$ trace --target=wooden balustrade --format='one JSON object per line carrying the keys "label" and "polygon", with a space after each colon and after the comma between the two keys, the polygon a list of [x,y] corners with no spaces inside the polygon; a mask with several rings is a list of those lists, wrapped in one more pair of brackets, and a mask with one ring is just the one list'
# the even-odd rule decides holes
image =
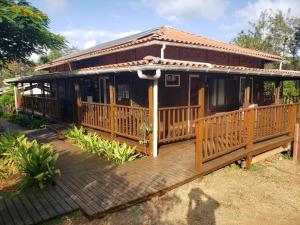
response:
{"label": "wooden balustrade", "polygon": [[235,150],[236,149],[246,146],[247,142],[247,131],[244,118],[245,118],[245,114],[249,111],[243,110],[239,110],[231,112],[218,114],[213,116],[205,117],[201,118],[197,123],[197,134],[196,138],[198,151],[201,151],[202,159],[202,163],[207,161],[225,154]]}
{"label": "wooden balustrade", "polygon": [[288,131],[288,105],[270,105],[272,106],[267,106],[255,108],[254,131],[254,141],[259,141],[270,138],[270,137],[282,134],[283,133],[287,133]]}
{"label": "wooden balustrade", "polygon": [[160,143],[164,143],[181,140],[195,137],[195,122],[199,119],[200,111],[200,106],[181,106],[177,107],[158,108],[158,139]]}
{"label": "wooden balustrade", "polygon": [[274,105],[241,110],[225,113],[217,114],[212,116],[204,117],[198,120],[196,124],[196,136],[195,159],[195,167],[197,172],[201,172],[202,164],[210,160],[212,160],[239,149],[244,149],[246,157],[246,166],[249,167],[252,158],[253,144],[262,141],[278,136],[285,135],[293,135],[295,125],[297,117],[300,113],[300,108],[299,104],[291,104],[289,105]]}
{"label": "wooden balustrade", "polygon": [[109,104],[85,102],[84,101],[80,103],[78,110],[78,120],[79,124],[85,126],[106,131],[110,131],[110,116],[111,110]]}
{"label": "wooden balustrade", "polygon": [[40,114],[44,116],[50,116],[48,117],[58,118],[59,116],[59,112],[57,100],[53,98],[40,97],[34,96],[22,96],[21,106],[25,112],[31,112],[32,114],[36,113]]}
{"label": "wooden balustrade", "polygon": [[[105,131],[113,133],[122,136],[130,138],[134,140],[140,140],[144,138],[144,134],[140,127],[142,123],[149,123],[149,112],[148,108],[128,106],[122,105],[115,105],[111,106],[110,104],[84,102],[79,103],[78,116],[78,120],[81,125]],[[111,122],[113,122],[115,126],[111,126]],[[113,120],[110,120],[112,116]]]}
{"label": "wooden balustrade", "polygon": [[115,122],[114,129],[115,127],[114,133],[125,136],[135,140],[140,140],[144,138],[144,133],[140,128],[141,124],[144,123],[149,123],[149,109],[147,108],[142,107],[138,107],[119,105],[115,105],[114,108],[114,116],[115,120],[113,121]]}

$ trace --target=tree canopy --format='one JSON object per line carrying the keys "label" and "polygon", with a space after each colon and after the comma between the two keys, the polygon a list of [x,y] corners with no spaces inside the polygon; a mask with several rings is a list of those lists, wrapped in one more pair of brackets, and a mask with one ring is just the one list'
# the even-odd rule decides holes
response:
{"label": "tree canopy", "polygon": [[20,0],[16,1],[12,0],[0,0],[0,68],[12,62],[20,62],[26,64],[30,63],[29,57],[34,53],[41,54],[50,49],[60,49],[66,46],[64,37],[53,33],[48,30],[48,26],[50,21],[47,15],[31,5],[30,3],[24,0]]}
{"label": "tree canopy", "polygon": [[80,51],[79,50],[79,49],[75,47],[69,47],[67,46],[61,49],[55,49],[50,51],[45,54],[41,55],[38,60],[38,64],[44,64],[49,62],[66,55]]}
{"label": "tree canopy", "polygon": [[262,12],[257,22],[249,22],[251,28],[247,31],[242,30],[237,36],[237,37],[233,39],[233,43],[238,45],[244,47],[267,52],[280,55],[284,57],[289,58],[292,56],[297,57],[299,50],[299,37],[300,33],[299,29],[300,25],[300,18],[291,17],[289,11],[286,15],[281,11],[274,12],[270,10],[267,10]]}

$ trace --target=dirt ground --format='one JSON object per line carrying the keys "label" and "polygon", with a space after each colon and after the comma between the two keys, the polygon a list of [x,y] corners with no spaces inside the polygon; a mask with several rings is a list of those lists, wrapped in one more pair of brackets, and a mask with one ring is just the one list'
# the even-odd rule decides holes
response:
{"label": "dirt ground", "polygon": [[89,221],[83,216],[77,213],[51,223],[68,225],[75,224],[86,224],[90,225],[103,224],[122,224],[126,225],[131,224],[180,224],[231,225],[239,224],[240,225],[256,224],[273,225],[283,225],[287,224],[292,225],[300,224],[300,165],[296,165],[292,160],[285,159],[280,154],[256,164],[250,170],[246,171],[235,166],[229,166],[204,177],[201,182],[197,181],[192,182],[169,192],[163,196],[131,207],[126,209],[106,216],[106,217]]}

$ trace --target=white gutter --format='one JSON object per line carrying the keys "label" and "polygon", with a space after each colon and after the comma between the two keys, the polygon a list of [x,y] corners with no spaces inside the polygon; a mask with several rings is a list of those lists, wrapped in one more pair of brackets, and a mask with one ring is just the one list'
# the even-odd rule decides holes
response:
{"label": "white gutter", "polygon": [[279,68],[280,72],[282,69],[282,67],[283,61],[280,61]]}
{"label": "white gutter", "polygon": [[[160,69],[156,69],[156,73],[155,75],[151,77],[147,75],[143,74],[142,70],[139,70],[137,71],[139,78],[144,79],[153,80],[153,132],[153,157],[157,157],[158,153],[158,80],[161,76],[161,71]],[[161,50],[161,59],[164,59],[164,52],[166,48],[166,46],[167,45],[163,44]]]}

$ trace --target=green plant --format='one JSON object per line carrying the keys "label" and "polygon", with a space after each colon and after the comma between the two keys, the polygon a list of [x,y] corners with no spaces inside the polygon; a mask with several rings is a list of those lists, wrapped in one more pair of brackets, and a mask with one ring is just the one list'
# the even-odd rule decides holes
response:
{"label": "green plant", "polygon": [[47,123],[48,122],[44,119],[36,118],[32,116],[29,116],[21,114],[12,114],[8,116],[8,119],[12,122],[20,125],[24,127],[26,127],[30,129],[36,129],[45,127],[45,126]]}
{"label": "green plant", "polygon": [[48,144],[44,144],[42,145],[38,144],[36,140],[28,141],[27,138],[22,139],[18,139],[15,148],[17,152],[16,157],[16,162],[21,171],[26,174],[25,175],[21,186],[26,186],[31,185],[38,186],[41,190],[46,184],[50,184],[53,181],[54,177],[60,174],[59,168],[57,170],[55,166],[58,158],[58,154],[53,151],[52,147]]}
{"label": "green plant", "polygon": [[20,184],[20,189],[23,189],[27,186],[31,185],[35,185],[42,189],[46,184],[51,183],[54,177],[60,173],[58,169],[56,169],[55,165],[59,154],[55,154],[51,146],[49,145],[42,145],[38,144],[36,140],[29,141],[25,135],[17,135],[10,131],[0,135],[0,178],[6,178],[8,174],[8,168],[16,168],[16,171],[23,173],[25,175],[22,180]]}
{"label": "green plant", "polygon": [[67,130],[65,136],[82,149],[88,152],[99,156],[103,156],[112,161],[118,164],[122,164],[128,161],[132,161],[139,156],[139,153],[136,153],[135,149],[125,144],[121,144],[116,141],[110,141],[100,138],[96,133],[90,134],[85,134],[83,128],[78,128],[74,126],[74,127]]}
{"label": "green plant", "polygon": [[147,145],[149,142],[148,138],[150,133],[153,131],[152,125],[148,123],[142,122],[144,123],[141,123],[139,128],[143,133],[143,139],[140,140],[139,143],[145,145]]}

